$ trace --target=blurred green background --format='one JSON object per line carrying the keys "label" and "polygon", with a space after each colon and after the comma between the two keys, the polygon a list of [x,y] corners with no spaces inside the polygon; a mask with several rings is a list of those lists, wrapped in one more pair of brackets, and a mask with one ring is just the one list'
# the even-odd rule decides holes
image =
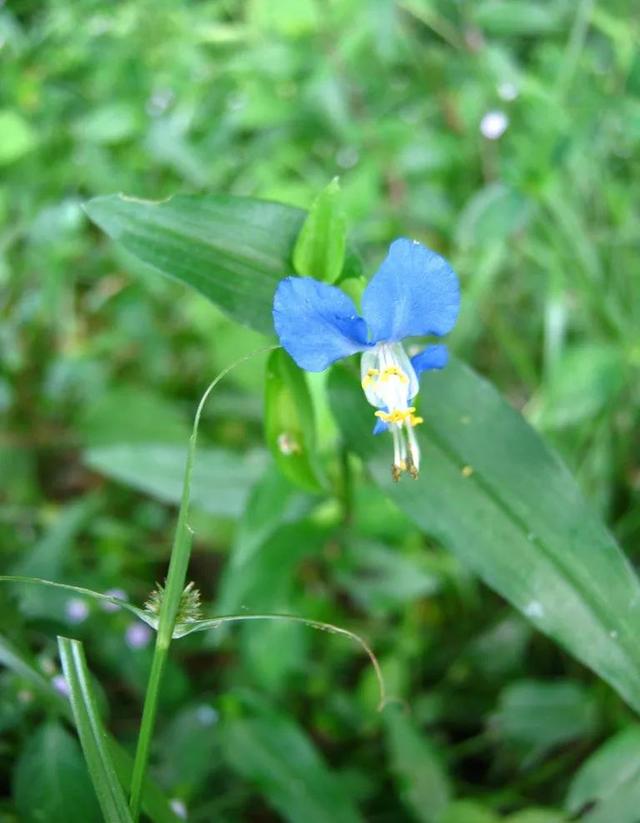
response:
{"label": "blurred green background", "polygon": [[[166,572],[191,416],[205,383],[236,357],[263,344],[265,339],[230,322],[200,296],[145,269],[92,227],[81,207],[89,197],[119,191],[156,200],[178,192],[220,192],[279,200],[305,207],[338,174],[352,239],[372,273],[395,236],[413,236],[449,257],[462,280],[463,312],[451,348],[490,378],[558,449],[631,558],[637,562],[640,533],[640,239],[640,23],[630,0],[403,0],[212,0],[208,2],[12,0],[0,4],[0,536],[2,570],[124,592],[139,604]],[[366,659],[347,640],[296,626],[265,623],[186,639],[173,649],[152,771],[178,815],[194,821],[424,821],[428,823],[554,822],[584,811],[598,785],[610,789],[621,760],[598,778],[578,770],[603,741],[619,732],[625,763],[640,757],[640,736],[630,711],[611,690],[540,635],[445,552],[425,539],[365,478],[358,478],[351,521],[344,522],[340,493],[323,499],[294,489],[276,473],[265,451],[262,424],[264,358],[255,358],[233,372],[214,397],[203,428],[193,522],[196,535],[191,573],[212,613],[267,610],[294,613],[359,630],[379,655],[390,692],[408,705],[376,713],[376,679]],[[90,821],[99,819],[76,741],[60,715],[56,633],[80,637],[101,686],[110,729],[130,748],[135,740],[152,639],[129,618],[54,592],[2,591],[0,663],[0,821]],[[322,419],[324,443],[334,435],[330,419]],[[640,771],[631,789],[640,797]]]}

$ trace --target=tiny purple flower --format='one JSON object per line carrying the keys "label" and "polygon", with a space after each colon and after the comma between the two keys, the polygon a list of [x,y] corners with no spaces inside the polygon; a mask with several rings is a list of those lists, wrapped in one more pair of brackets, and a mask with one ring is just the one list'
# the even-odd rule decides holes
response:
{"label": "tiny purple flower", "polygon": [[[125,601],[129,600],[127,594],[123,589],[117,588],[111,588],[104,592],[105,595],[120,600]],[[107,612],[117,612],[121,607],[108,601],[101,601],[101,608]]]}
{"label": "tiny purple flower", "polygon": [[64,697],[68,697],[70,693],[69,687],[66,679],[63,674],[57,674],[52,678],[51,682],[55,690]]}
{"label": "tiny purple flower", "polygon": [[218,712],[214,707],[207,704],[201,704],[196,711],[196,716],[199,722],[203,726],[212,726],[216,724],[219,718]]}
{"label": "tiny purple flower", "polygon": [[70,598],[65,605],[65,614],[68,622],[74,624],[79,624],[85,621],[89,614],[89,607],[85,600],[78,598]]}
{"label": "tiny purple flower", "polygon": [[125,634],[125,640],[128,646],[133,649],[142,649],[148,646],[152,635],[152,631],[149,626],[141,622],[132,622],[127,628]]}

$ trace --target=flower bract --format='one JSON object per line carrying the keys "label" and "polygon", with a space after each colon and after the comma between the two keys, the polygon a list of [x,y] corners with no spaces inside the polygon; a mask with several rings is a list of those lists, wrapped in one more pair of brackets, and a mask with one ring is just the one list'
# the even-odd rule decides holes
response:
{"label": "flower bract", "polygon": [[337,287],[308,277],[287,277],[279,283],[274,299],[273,312],[275,328],[283,347],[300,367],[308,371],[323,371],[334,362],[356,353],[361,353],[361,383],[368,402],[376,408],[374,433],[390,430],[394,442],[393,476],[397,480],[404,471],[415,477],[419,471],[420,455],[414,429],[422,420],[416,412],[414,401],[419,389],[419,377],[423,371],[443,368],[447,361],[447,349],[443,344],[429,345],[410,359],[401,341],[411,337],[442,336],[451,331],[458,316],[460,295],[457,277],[445,259],[416,241],[400,238],[393,242],[384,261],[365,289],[360,314],[351,298]]}

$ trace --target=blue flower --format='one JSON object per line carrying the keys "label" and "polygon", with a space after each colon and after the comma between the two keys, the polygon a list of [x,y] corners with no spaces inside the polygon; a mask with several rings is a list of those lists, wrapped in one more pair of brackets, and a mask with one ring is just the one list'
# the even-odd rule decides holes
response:
{"label": "blue flower", "polygon": [[356,353],[362,353],[361,364],[362,386],[368,402],[377,409],[374,433],[390,430],[394,445],[393,476],[396,480],[407,470],[414,478],[418,474],[420,458],[419,448],[413,428],[423,421],[412,404],[419,390],[419,376],[423,371],[443,368],[447,361],[447,350],[445,345],[430,345],[410,359],[401,343],[406,337],[430,335],[443,336],[453,329],[459,312],[460,296],[457,277],[444,258],[415,241],[402,238],[392,242],[387,256],[363,292],[361,317],[351,298],[338,288],[308,277],[287,277],[279,283],[274,299],[273,312],[275,328],[283,347],[300,367],[309,371],[322,371],[335,361]]}

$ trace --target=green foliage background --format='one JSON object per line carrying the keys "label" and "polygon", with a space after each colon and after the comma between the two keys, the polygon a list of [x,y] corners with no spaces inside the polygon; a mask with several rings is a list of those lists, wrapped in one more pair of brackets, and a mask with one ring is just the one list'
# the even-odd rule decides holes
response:
{"label": "green foliage background", "polygon": [[[491,379],[564,456],[593,507],[603,515],[635,564],[640,533],[640,277],[638,266],[640,107],[639,33],[631,2],[488,0],[332,0],[104,3],[19,0],[0,6],[0,469],[1,571],[65,580],[100,590],[120,588],[139,604],[165,572],[191,416],[205,383],[229,362],[266,339],[231,322],[201,297],[153,274],[98,232],[81,209],[88,198],[116,191],[156,199],[178,192],[218,192],[272,199],[305,207],[338,174],[350,232],[371,274],[394,236],[411,235],[449,256],[462,279],[463,311],[451,348]],[[397,821],[551,823],[581,812],[583,820],[637,823],[640,771],[620,772],[620,763],[640,762],[640,741],[632,713],[611,690],[549,642],[439,546],[423,537],[353,464],[354,486],[323,498],[294,489],[269,463],[263,431],[264,356],[238,368],[214,395],[198,458],[192,572],[212,612],[285,611],[346,626],[365,635],[379,655],[389,690],[412,708],[377,714],[374,672],[345,640],[299,627],[267,623],[187,638],[176,646],[164,693],[152,774],[166,795],[186,803],[190,820]],[[18,589],[0,600],[4,641],[0,647],[0,773],[3,820],[94,820],[98,811],[55,682],[57,632],[83,639],[111,730],[129,749],[134,742],[151,649],[127,645],[131,618],[90,605],[89,618],[74,626],[65,595]],[[481,118],[495,109],[508,115],[508,128],[498,141],[481,136]],[[331,443],[335,427],[327,413],[319,421],[319,444]]]}

